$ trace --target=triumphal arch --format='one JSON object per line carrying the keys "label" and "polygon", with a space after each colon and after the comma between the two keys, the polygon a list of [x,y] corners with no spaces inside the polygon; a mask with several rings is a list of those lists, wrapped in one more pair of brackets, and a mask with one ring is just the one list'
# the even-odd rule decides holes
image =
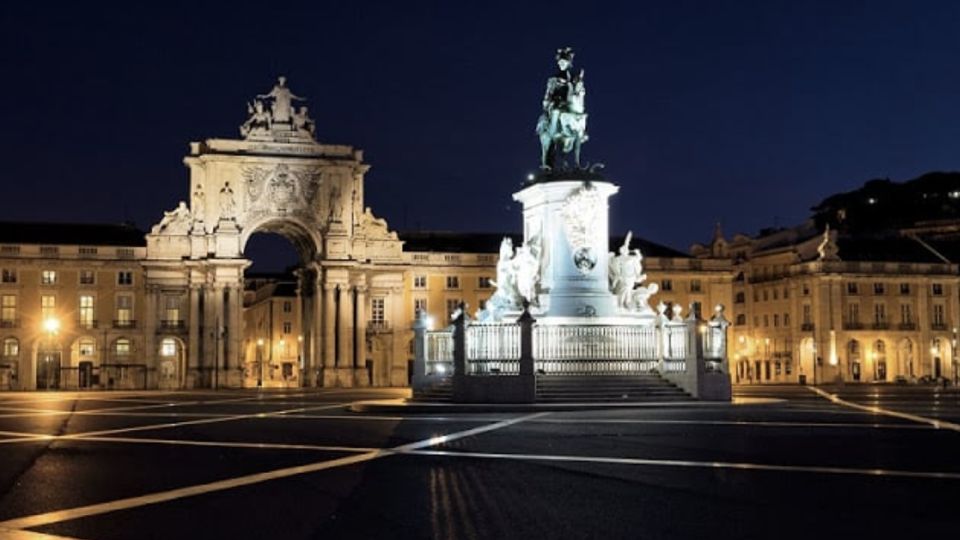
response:
{"label": "triumphal arch", "polygon": [[386,309],[402,309],[402,241],[364,205],[364,176],[369,168],[359,148],[317,142],[308,110],[280,76],[276,86],[247,105],[249,117],[240,128],[242,139],[210,139],[190,144],[190,154],[183,160],[190,172],[189,199],[167,213],[147,236],[145,351],[157,351],[158,340],[174,338],[181,349],[175,360],[150,358],[146,361],[159,366],[160,387],[242,387],[245,367],[242,320],[245,269],[251,264],[243,255],[247,241],[256,232],[275,232],[289,239],[300,253],[301,267],[297,273],[301,320],[299,386],[406,385],[408,339],[397,338],[377,345],[391,349],[379,365],[367,362],[368,295],[388,299]]}

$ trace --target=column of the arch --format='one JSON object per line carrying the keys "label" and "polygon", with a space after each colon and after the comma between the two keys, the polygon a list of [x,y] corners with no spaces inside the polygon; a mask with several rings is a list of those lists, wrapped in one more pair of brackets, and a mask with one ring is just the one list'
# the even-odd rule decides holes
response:
{"label": "column of the arch", "polygon": [[311,348],[310,359],[311,365],[308,382],[309,386],[323,386],[324,356],[323,348],[326,342],[323,336],[324,327],[323,324],[324,294],[320,279],[321,274],[318,270],[312,281],[313,289],[313,293],[312,302],[310,306],[312,314],[311,319]]}
{"label": "column of the arch", "polygon": [[297,272],[298,279],[297,296],[297,310],[299,334],[296,338],[298,342],[299,378],[299,385],[302,387],[311,385],[313,364],[311,354],[313,337],[313,303],[312,286],[315,280],[310,272],[304,268]]}
{"label": "column of the arch", "polygon": [[226,289],[227,295],[226,312],[223,316],[227,329],[224,335],[225,343],[225,358],[221,365],[225,373],[221,373],[220,381],[230,387],[242,387],[241,351],[242,341],[242,288],[238,285],[232,285]]}
{"label": "column of the arch", "polygon": [[391,350],[388,357],[387,365],[384,369],[389,378],[389,382],[385,381],[384,385],[397,386],[409,386],[408,360],[411,356],[409,344],[413,337],[411,328],[412,322],[408,309],[404,302],[403,288],[392,288],[390,298],[391,312],[390,319],[393,330],[392,335]]}
{"label": "column of the arch", "polygon": [[353,307],[353,292],[348,284],[342,284],[339,289],[338,302],[339,311],[337,320],[338,332],[337,363],[338,385],[348,387],[353,385],[353,318],[354,314]]}
{"label": "column of the arch", "polygon": [[201,323],[200,318],[200,299],[201,289],[196,285],[191,285],[189,291],[189,303],[188,360],[186,368],[187,370],[182,379],[187,387],[197,387],[199,382],[198,378],[200,363],[200,347],[201,343],[200,332]]}
{"label": "column of the arch", "polygon": [[366,297],[367,287],[364,285],[356,285],[356,294],[355,315],[356,319],[354,338],[354,386],[369,386],[370,376],[373,374],[368,374],[366,367],[366,327],[367,323],[366,316]]}
{"label": "column of the arch", "polygon": [[[146,294],[144,312],[144,341],[142,355],[143,361],[146,365],[148,369],[147,373],[156,373],[156,341],[157,309],[159,291],[155,286],[148,285],[146,289]],[[156,387],[156,381],[147,378],[146,383],[148,388]]]}
{"label": "column of the arch", "polygon": [[203,290],[203,323],[200,328],[203,335],[200,367],[200,386],[209,387],[213,386],[215,368],[217,367],[219,338],[215,335],[220,305],[223,303],[218,300],[217,288],[211,284],[207,284]]}
{"label": "column of the arch", "polygon": [[336,374],[335,341],[336,301],[336,285],[331,283],[323,283],[324,294],[323,305],[324,314],[322,318],[323,332],[323,341],[322,345],[323,357],[323,374],[324,380],[323,384],[326,388],[336,386],[337,379]]}

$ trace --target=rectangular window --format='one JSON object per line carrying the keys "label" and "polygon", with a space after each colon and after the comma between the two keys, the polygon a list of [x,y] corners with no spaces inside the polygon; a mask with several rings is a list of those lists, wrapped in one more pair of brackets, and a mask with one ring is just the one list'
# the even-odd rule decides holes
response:
{"label": "rectangular window", "polygon": [[454,314],[458,311],[461,300],[459,299],[447,299],[446,303],[447,319],[451,321],[454,319]]}
{"label": "rectangular window", "polygon": [[672,291],[673,289],[672,284],[672,280],[668,279],[665,279],[661,281],[661,290],[664,291]]}
{"label": "rectangular window", "polygon": [[20,246],[3,245],[5,246],[0,246],[0,254],[5,255],[10,255],[15,256],[20,254]]}
{"label": "rectangular window", "polygon": [[483,289],[488,289],[492,287],[491,280],[490,276],[480,276],[478,279],[478,288]]}
{"label": "rectangular window", "polygon": [[133,259],[135,256],[135,250],[131,248],[117,248],[116,253],[117,257],[121,259]]}
{"label": "rectangular window", "polygon": [[292,322],[288,321],[284,321],[282,326],[284,335],[285,334],[291,334],[292,332]]}
{"label": "rectangular window", "polygon": [[124,286],[133,285],[133,271],[119,271],[117,274],[117,284]]}
{"label": "rectangular window", "polygon": [[94,356],[96,347],[95,342],[91,339],[80,339],[78,347],[79,356],[84,357],[90,357]]}
{"label": "rectangular window", "polygon": [[874,305],[874,316],[876,324],[886,324],[886,314],[885,305],[879,303]]}
{"label": "rectangular window", "polygon": [[427,276],[423,275],[418,275],[414,277],[413,287],[419,289],[425,289],[427,286]]}
{"label": "rectangular window", "polygon": [[292,311],[292,302],[290,301],[284,301],[282,305],[282,309],[283,313],[291,313]]}
{"label": "rectangular window", "polygon": [[690,292],[694,292],[697,293],[702,291],[702,284],[700,280],[699,279],[695,279],[690,281]]}
{"label": "rectangular window", "polygon": [[7,283],[11,284],[13,283],[17,283],[17,275],[16,270],[12,269],[4,268],[2,271],[2,283]]}
{"label": "rectangular window", "polygon": [[165,303],[164,319],[168,321],[180,321],[181,317],[180,313],[181,299],[178,295],[166,296]]}
{"label": "rectangular window", "polygon": [[899,287],[901,296],[902,295],[909,295],[911,290],[910,284],[908,283],[901,283]]}
{"label": "rectangular window", "polygon": [[59,257],[59,246],[40,246],[40,255],[44,257]]}
{"label": "rectangular window", "polygon": [[884,283],[878,282],[877,282],[873,284],[874,295],[884,295],[885,293],[885,287]]}
{"label": "rectangular window", "polygon": [[427,298],[414,298],[414,317],[419,312],[427,313]]}
{"label": "rectangular window", "polygon": [[94,297],[91,295],[80,295],[79,300],[78,323],[81,328],[90,329],[95,327],[95,318]]}
{"label": "rectangular window", "polygon": [[780,319],[779,314],[774,314],[773,317],[773,326],[775,327],[779,327]]}
{"label": "rectangular window", "polygon": [[802,315],[803,319],[802,323],[805,325],[808,325],[812,323],[812,312],[811,305],[805,303],[802,307]]}
{"label": "rectangular window", "polygon": [[940,296],[943,295],[943,285],[940,283],[933,283],[932,286],[932,294],[936,296]]}
{"label": "rectangular window", "polygon": [[446,276],[446,289],[459,289],[460,287],[459,276]]}
{"label": "rectangular window", "polygon": [[55,285],[57,282],[57,272],[53,270],[41,270],[41,285]]}
{"label": "rectangular window", "polygon": [[769,291],[765,289],[762,292],[762,297],[765,302],[769,300]]}
{"label": "rectangular window", "polygon": [[56,307],[56,296],[52,295],[41,295],[41,318],[45,320],[54,316]]}
{"label": "rectangular window", "polygon": [[779,291],[778,289],[774,289],[772,292],[773,300],[778,300],[779,298]]}
{"label": "rectangular window", "polygon": [[944,326],[945,322],[944,313],[944,306],[941,304],[935,304],[933,307],[933,324],[937,326]]}
{"label": "rectangular window", "polygon": [[769,316],[765,314],[764,316],[763,314],[763,323],[764,327],[769,327]]}
{"label": "rectangular window", "polygon": [[901,322],[903,324],[912,324],[912,317],[911,308],[910,304],[901,304],[900,308]]}
{"label": "rectangular window", "polygon": [[115,354],[118,356],[124,357],[129,355],[131,351],[131,343],[129,339],[124,338],[116,339],[114,350],[115,348]]}
{"label": "rectangular window", "polygon": [[784,313],[783,316],[783,326],[788,328],[790,324],[790,320],[789,313]]}
{"label": "rectangular window", "polygon": [[116,297],[116,318],[118,326],[129,326],[133,320],[133,297],[128,295],[120,295]]}
{"label": "rectangular window", "polygon": [[2,321],[4,327],[10,327],[14,325],[17,319],[17,295],[3,295],[0,301],[0,321]]}
{"label": "rectangular window", "polygon": [[78,247],[78,254],[82,257],[92,257],[97,255],[98,251],[97,247]]}
{"label": "rectangular window", "polygon": [[376,297],[371,299],[371,322],[375,325],[383,325],[385,321],[385,299],[381,297]]}
{"label": "rectangular window", "polygon": [[802,286],[802,293],[805,297],[810,295],[810,288],[808,284],[804,283]]}
{"label": "rectangular window", "polygon": [[859,311],[859,304],[850,304],[848,307],[848,318],[847,322],[851,324],[858,324],[860,320]]}
{"label": "rectangular window", "polygon": [[95,285],[95,272],[92,270],[79,270],[79,285]]}
{"label": "rectangular window", "polygon": [[857,295],[858,293],[858,284],[855,282],[848,282],[847,285],[847,293],[851,295]]}
{"label": "rectangular window", "polygon": [[785,287],[783,290],[783,297],[784,299],[788,299],[790,297],[789,290],[789,289]]}

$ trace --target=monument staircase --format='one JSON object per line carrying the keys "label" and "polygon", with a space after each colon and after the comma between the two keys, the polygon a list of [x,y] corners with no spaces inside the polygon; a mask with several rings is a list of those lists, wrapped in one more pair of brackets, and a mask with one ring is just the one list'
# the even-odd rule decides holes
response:
{"label": "monument staircase", "polygon": [[627,375],[591,376],[537,376],[536,402],[543,403],[604,402],[650,402],[685,401],[693,399],[688,393],[663,378],[659,374],[651,372]]}
{"label": "monument staircase", "polygon": [[[574,376],[550,375],[537,377],[536,403],[620,403],[643,402],[672,402],[693,400],[690,394],[679,388],[656,373],[652,372],[627,375],[606,375]],[[428,388],[418,391],[416,401],[421,402],[452,402],[453,387],[450,378],[435,383]]]}

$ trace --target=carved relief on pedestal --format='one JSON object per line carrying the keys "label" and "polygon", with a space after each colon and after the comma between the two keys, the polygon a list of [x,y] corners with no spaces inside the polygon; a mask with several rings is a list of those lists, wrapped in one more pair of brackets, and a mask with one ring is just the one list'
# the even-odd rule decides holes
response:
{"label": "carved relief on pedestal", "polygon": [[566,236],[570,246],[574,265],[582,274],[589,274],[597,266],[598,256],[592,244],[596,236],[597,229],[605,201],[596,188],[586,183],[568,196],[564,203],[561,212]]}

